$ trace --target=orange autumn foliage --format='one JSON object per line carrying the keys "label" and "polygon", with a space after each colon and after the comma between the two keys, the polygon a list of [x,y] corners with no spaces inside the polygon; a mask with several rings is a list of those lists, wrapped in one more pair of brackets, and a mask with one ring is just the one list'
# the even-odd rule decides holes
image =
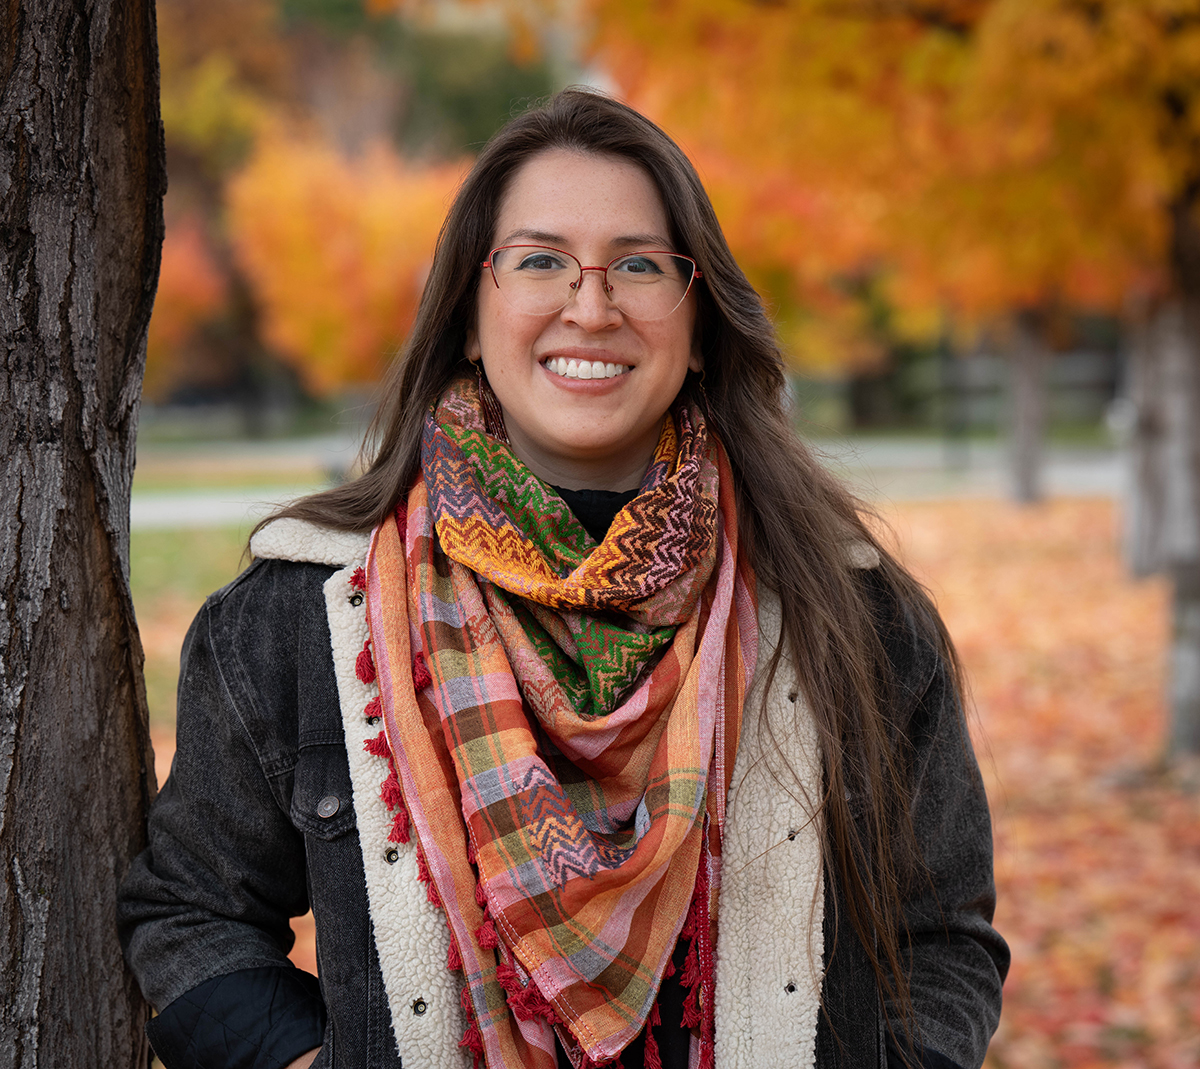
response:
{"label": "orange autumn foliage", "polygon": [[412,322],[444,214],[462,171],[461,165],[416,166],[380,144],[351,160],[321,141],[276,135],[262,139],[246,166],[228,186],[228,221],[237,260],[251,283],[261,311],[264,337],[296,369],[310,390],[323,395],[347,384],[376,382],[386,362],[397,349]]}
{"label": "orange autumn foliage", "polygon": [[1166,282],[1168,211],[1200,168],[1196,109],[1188,104],[1200,70],[1198,0],[924,0],[920,3],[826,0],[747,4],[737,0],[693,0],[685,4],[646,4],[633,0],[588,0],[593,57],[614,76],[623,96],[668,127],[712,171],[714,199],[737,205],[726,224],[746,265],[790,265],[791,299],[818,304],[820,287],[864,271],[884,277],[891,301],[929,326],[943,307],[978,322],[1020,307],[1050,304],[1116,309],[1130,290],[1153,291]]}
{"label": "orange autumn foliage", "polygon": [[149,398],[163,400],[179,378],[180,348],[194,331],[222,309],[228,297],[228,289],[225,277],[216,262],[199,220],[188,215],[168,222],[162,253],[162,262],[153,312],[149,327],[144,391]]}

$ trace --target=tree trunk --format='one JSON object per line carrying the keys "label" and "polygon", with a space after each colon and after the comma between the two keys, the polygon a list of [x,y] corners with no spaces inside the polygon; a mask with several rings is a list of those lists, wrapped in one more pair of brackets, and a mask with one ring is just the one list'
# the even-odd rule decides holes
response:
{"label": "tree trunk", "polygon": [[1191,757],[1200,755],[1200,565],[1178,565],[1171,570],[1174,583],[1173,592],[1172,635],[1170,665],[1170,693],[1171,711],[1168,750],[1169,757]]}
{"label": "tree trunk", "polygon": [[1126,547],[1134,574],[1168,573],[1174,583],[1169,726],[1167,758],[1200,757],[1200,231],[1195,222],[1197,190],[1184,196],[1173,210],[1171,256],[1176,285],[1176,296],[1153,309],[1133,328],[1130,367],[1130,393],[1136,414],[1130,449],[1130,474],[1126,514]]}
{"label": "tree trunk", "polygon": [[146,1064],[145,1005],[123,962],[113,926],[116,887],[144,840],[144,817],[155,782],[141,670],[142,657],[128,584],[128,513],[145,338],[159,266],[164,180],[153,0],[6,0],[0,47],[0,323],[6,372],[0,382],[0,498],[4,503],[0,552],[0,657],[4,666],[0,734],[0,1067],[130,1067]]}
{"label": "tree trunk", "polygon": [[1034,313],[1021,313],[1015,317],[1009,356],[1010,380],[1010,442],[1013,482],[1013,496],[1019,503],[1034,503],[1042,499],[1042,465],[1046,422],[1045,373],[1049,354]]}
{"label": "tree trunk", "polygon": [[1135,575],[1167,573],[1174,583],[1170,697],[1171,721],[1167,750],[1169,756],[1200,754],[1200,316],[1189,314],[1187,303],[1176,299],[1157,308],[1148,319],[1134,327],[1130,355],[1130,397],[1136,413],[1129,453],[1125,524],[1126,555]]}

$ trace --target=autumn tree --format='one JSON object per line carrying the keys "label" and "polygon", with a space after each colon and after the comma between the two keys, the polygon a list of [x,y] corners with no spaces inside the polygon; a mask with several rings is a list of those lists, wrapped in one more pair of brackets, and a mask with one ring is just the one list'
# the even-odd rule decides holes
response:
{"label": "autumn tree", "polygon": [[[587,5],[595,56],[611,71],[626,96],[677,134],[715,180],[715,197],[746,205],[740,215],[760,220],[758,248],[740,252],[749,262],[792,263],[785,285],[872,271],[898,309],[921,329],[943,315],[960,324],[993,324],[1010,337],[1019,394],[1035,398],[1053,324],[1075,307],[1136,313],[1137,479],[1131,511],[1138,568],[1167,571],[1176,581],[1176,635],[1171,752],[1200,753],[1200,271],[1196,213],[1200,187],[1200,4],[1195,0],[788,0],[768,5],[709,0],[671,6],[597,0]],[[1023,495],[1037,493],[1026,458]],[[734,192],[722,192],[724,174],[735,175]]]}
{"label": "autumn tree", "polygon": [[239,265],[254,290],[265,339],[296,371],[312,395],[326,395],[348,385],[375,383],[400,344],[414,317],[441,224],[463,166],[410,164],[385,144],[377,143],[355,157],[348,157],[322,139],[279,133],[264,138],[245,168],[231,182],[228,189],[228,223]]}
{"label": "autumn tree", "polygon": [[6,373],[0,383],[0,457],[5,515],[0,538],[0,649],[3,659],[3,708],[0,723],[0,856],[5,892],[0,901],[0,1064],[11,1066],[144,1066],[148,1050],[143,1030],[148,1010],[123,962],[115,931],[116,886],[144,841],[145,809],[155,788],[141,669],[142,657],[129,589],[129,499],[145,341],[159,262],[165,177],[159,116],[154,9],[150,0],[97,0],[85,5],[59,0],[9,3],[0,53],[0,313]]}

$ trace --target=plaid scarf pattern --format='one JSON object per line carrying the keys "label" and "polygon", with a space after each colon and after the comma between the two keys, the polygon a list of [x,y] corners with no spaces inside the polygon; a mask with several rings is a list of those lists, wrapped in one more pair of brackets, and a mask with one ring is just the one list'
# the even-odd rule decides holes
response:
{"label": "plaid scarf pattern", "polygon": [[[678,403],[667,419],[643,486],[597,546],[560,498],[485,429],[475,382],[460,378],[426,420],[420,475],[402,508],[374,532],[366,573],[368,613],[384,726],[431,899],[444,906],[452,940],[451,962],[463,970],[469,1046],[491,1067],[555,1069],[555,1031],[575,1065],[610,1064],[656,1015],[655,999],[681,929],[711,951],[719,886],[721,830],[745,691],[758,653],[753,578],[739,560],[731,471],[697,408]],[[698,990],[702,1062],[712,1059],[711,967],[707,990]]]}

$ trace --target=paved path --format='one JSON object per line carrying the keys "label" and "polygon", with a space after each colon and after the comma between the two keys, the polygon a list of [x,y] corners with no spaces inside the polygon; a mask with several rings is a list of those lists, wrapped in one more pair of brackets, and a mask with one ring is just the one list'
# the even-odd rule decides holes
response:
{"label": "paved path", "polygon": [[[951,452],[938,440],[827,439],[813,443],[824,460],[869,499],[880,502],[955,497],[995,497],[1007,495],[1011,484],[1003,447],[993,443],[974,443]],[[289,483],[267,487],[164,492],[134,492],[130,524],[136,529],[173,527],[240,526],[246,529],[280,503],[317,489],[322,485]],[[305,462],[318,471],[344,470],[354,458],[357,445],[345,436],[263,443],[226,443],[194,448],[186,454],[196,462],[208,457],[227,465],[231,457],[244,460],[247,466],[269,470],[273,464]],[[1055,447],[1049,451],[1044,472],[1045,489],[1049,496],[1119,496],[1123,479],[1121,458],[1115,449]],[[180,447],[170,447],[179,457],[185,453]]]}

